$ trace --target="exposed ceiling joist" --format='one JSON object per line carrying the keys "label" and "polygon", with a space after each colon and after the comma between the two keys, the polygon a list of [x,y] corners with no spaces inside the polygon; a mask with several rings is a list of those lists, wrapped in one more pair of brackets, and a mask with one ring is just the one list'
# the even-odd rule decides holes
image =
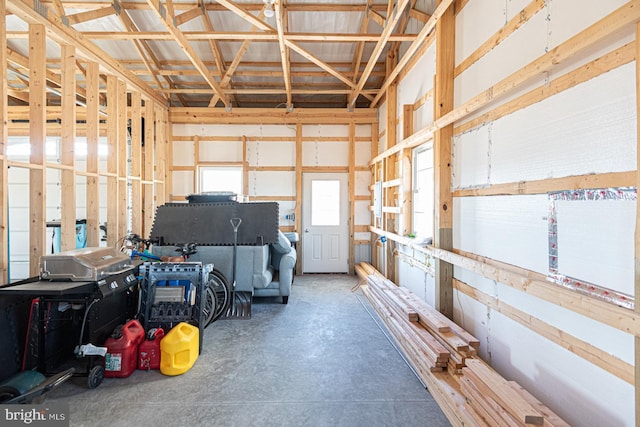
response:
{"label": "exposed ceiling joist", "polygon": [[86,22],[97,19],[116,14],[116,10],[112,6],[108,6],[110,7],[101,8],[66,16],[70,25],[74,25],[79,23]]}
{"label": "exposed ceiling joist", "polygon": [[215,0],[219,3],[225,7],[229,10],[235,13],[250,23],[254,26],[264,31],[271,32],[277,31],[272,27],[267,24],[261,19],[257,18],[243,7],[229,0]]}
{"label": "exposed ceiling joist", "polygon": [[197,6],[193,8],[176,16],[175,19],[175,25],[178,26],[197,18],[203,15],[203,10],[201,6]]}
{"label": "exposed ceiling joist", "polygon": [[307,59],[320,67],[349,86],[354,88],[356,87],[355,83],[348,79],[344,75],[333,68],[328,64],[324,62],[309,52],[292,42],[285,39],[285,44],[292,49]]}
{"label": "exposed ceiling joist", "polygon": [[221,99],[225,106],[229,107],[229,101],[225,98],[219,85],[214,79],[204,63],[200,58],[179,29],[173,24],[172,20],[167,19],[167,10],[160,4],[159,0],[147,0],[147,3],[152,6],[158,17],[167,29],[174,37],[178,44],[192,62],[195,67],[199,70],[202,76]]}
{"label": "exposed ceiling joist", "polygon": [[283,76],[286,92],[287,101],[286,99],[287,108],[292,108],[292,97],[290,67],[288,60],[287,48],[285,44],[284,35],[284,31],[283,14],[286,14],[286,6],[283,7],[282,0],[276,0],[274,5],[278,36],[278,40],[283,72]]}

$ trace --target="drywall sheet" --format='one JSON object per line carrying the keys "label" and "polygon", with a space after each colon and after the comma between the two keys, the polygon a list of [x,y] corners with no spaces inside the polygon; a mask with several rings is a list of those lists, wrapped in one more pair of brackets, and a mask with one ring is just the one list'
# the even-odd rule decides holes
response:
{"label": "drywall sheet", "polygon": [[546,275],[548,271],[548,226],[547,222],[548,202],[546,195],[521,195],[519,196],[502,196],[454,198],[454,220],[453,233],[454,247],[464,251],[473,253],[532,270]]}
{"label": "drywall sheet", "polygon": [[[400,258],[399,261],[399,268],[398,275],[401,286],[406,288],[424,301],[428,301],[427,292],[427,273],[416,267],[411,265]],[[428,303],[432,305],[432,301]]]}
{"label": "drywall sheet", "polygon": [[172,180],[172,196],[178,196],[176,197],[186,196],[195,193],[194,182],[194,171],[173,171]]}
{"label": "drywall sheet", "polygon": [[491,155],[491,124],[474,129],[469,132],[457,135],[453,137],[452,146],[452,159],[453,163],[452,172],[452,185],[454,189],[473,187],[486,186],[490,184]]}
{"label": "drywall sheet", "polygon": [[480,341],[479,355],[486,361],[490,360],[491,356],[488,344],[488,324],[490,320],[490,312],[488,308],[474,299],[454,289],[453,298],[453,320],[464,328],[468,332]]}
{"label": "drywall sheet", "polygon": [[173,166],[195,166],[195,145],[193,141],[173,141],[172,148],[172,156]]}
{"label": "drywall sheet", "polygon": [[306,141],[302,143],[302,160],[303,166],[348,166],[349,144],[345,141],[332,142],[330,141]]}
{"label": "drywall sheet", "polygon": [[295,165],[295,142],[277,142],[253,141],[247,143],[247,158],[250,166],[290,166]]}
{"label": "drywall sheet", "polygon": [[506,0],[493,0],[491,1],[484,1],[468,2],[456,17],[455,60],[456,65],[458,65],[471,54],[490,37],[503,27],[505,23],[505,6]]}
{"label": "drywall sheet", "polygon": [[257,171],[250,171],[248,184],[249,190],[249,196],[295,196],[295,171],[271,171],[267,172]]}
{"label": "drywall sheet", "polygon": [[[567,278],[572,278],[572,287],[580,289],[591,284],[630,296],[634,295],[634,234],[629,231],[635,228],[636,208],[636,190],[612,189],[596,190],[570,191],[550,195],[549,230],[549,269],[552,276],[560,280]],[[608,292],[596,292],[598,296]]]}
{"label": "drywall sheet", "polygon": [[631,63],[521,110],[493,122],[491,133],[491,184],[506,183],[524,180],[537,180],[575,175],[635,170],[636,162],[635,64]]}
{"label": "drywall sheet", "polygon": [[492,366],[505,378],[516,381],[565,419],[570,425],[591,426],[634,426],[634,391],[633,386],[617,378],[587,361],[550,341],[541,338],[534,332],[518,324],[499,313],[491,311],[488,324],[488,349],[491,355]]}
{"label": "drywall sheet", "polygon": [[199,160],[202,162],[243,162],[243,143],[240,141],[199,141]]}

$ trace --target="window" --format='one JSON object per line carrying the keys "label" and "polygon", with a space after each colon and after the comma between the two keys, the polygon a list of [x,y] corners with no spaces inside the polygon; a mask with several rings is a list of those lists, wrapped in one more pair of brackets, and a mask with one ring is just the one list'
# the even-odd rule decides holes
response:
{"label": "window", "polygon": [[313,180],[311,183],[311,204],[312,208],[311,213],[311,226],[335,226],[340,225],[340,180]]}
{"label": "window", "polygon": [[434,222],[434,175],[433,152],[431,144],[427,146],[421,146],[414,150],[414,158],[413,163],[414,167],[413,204],[413,231],[416,236],[420,238],[426,238],[433,237]]}
{"label": "window", "polygon": [[200,178],[199,187],[201,192],[208,192],[217,191],[232,192],[239,195],[243,194],[243,171],[241,167],[200,167]]}

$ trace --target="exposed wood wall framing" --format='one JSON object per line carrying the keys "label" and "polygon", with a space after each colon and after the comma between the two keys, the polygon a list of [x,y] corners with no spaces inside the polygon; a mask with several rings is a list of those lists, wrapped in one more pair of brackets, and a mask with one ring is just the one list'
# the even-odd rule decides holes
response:
{"label": "exposed wood wall framing", "polygon": [[[23,58],[8,49],[3,36],[1,60],[5,74],[0,90],[4,95],[0,109],[3,125],[0,140],[0,165],[2,172],[0,179],[0,226],[2,242],[0,249],[0,272],[2,282],[24,278],[16,273],[9,274],[10,242],[11,227],[8,221],[9,166],[28,170],[28,203],[23,207],[29,209],[29,258],[21,262],[28,263],[28,275],[38,275],[40,256],[50,251],[51,245],[47,245],[46,222],[60,219],[60,250],[74,249],[76,245],[76,219],[86,219],[87,246],[113,245],[128,232],[128,223],[138,234],[150,230],[157,199],[164,201],[164,176],[155,173],[158,162],[171,157],[162,151],[168,148],[168,110],[156,95],[124,73],[109,74],[110,65],[87,59],[86,47],[69,33],[56,33],[55,17],[30,18],[30,12],[20,12],[20,16],[37,22],[29,24],[29,56]],[[29,96],[23,99],[28,105],[8,106],[6,74],[10,55],[28,75]],[[56,194],[47,194],[46,187],[54,183],[47,170],[59,171],[59,216],[51,217],[47,212],[47,199],[55,200]],[[27,158],[6,154],[12,138],[28,136],[31,150]],[[61,59],[50,68],[51,62],[46,59],[48,36],[60,43]],[[46,158],[47,137],[58,136],[58,162]],[[79,136],[86,136],[86,156],[77,152],[76,141]],[[100,225],[107,222],[107,242],[101,241]],[[164,140],[156,151],[156,133]],[[108,154],[105,158],[101,152],[105,141]],[[79,203],[85,199],[85,212]],[[147,145],[142,147],[143,134]],[[108,71],[101,75],[101,67]],[[4,19],[0,31],[5,29]],[[155,192],[162,192],[158,198]],[[101,199],[107,203],[101,206]]]}
{"label": "exposed wood wall framing", "polygon": [[[636,303],[634,308],[636,315],[640,315],[640,285],[640,198],[638,198],[636,205],[634,259],[634,296]],[[640,425],[640,386],[640,353],[640,336],[638,333],[634,338],[634,357],[635,365],[634,378],[636,386],[635,389],[635,421],[636,425]],[[636,60],[636,109],[637,123],[640,123],[640,61]],[[636,189],[640,189],[640,126],[637,127],[637,165],[635,185]],[[635,46],[636,58],[640,58],[640,22],[636,26],[636,34]]]}
{"label": "exposed wood wall framing", "polygon": [[[7,49],[6,26],[6,18],[0,19],[0,126],[3,126],[0,130],[0,282],[7,283],[9,267],[8,248],[8,189],[6,184],[8,181],[8,167],[6,155],[8,140],[8,96],[7,73]],[[0,4],[0,17],[6,17],[6,4],[3,0]]]}
{"label": "exposed wood wall framing", "polygon": [[46,197],[45,151],[46,135],[46,82],[45,78],[46,64],[46,37],[44,24],[29,24],[29,65],[30,101],[29,105],[30,139],[31,151],[29,161],[33,166],[29,170],[29,244],[30,248],[29,267],[30,275],[35,276],[39,274],[39,257],[45,253]]}

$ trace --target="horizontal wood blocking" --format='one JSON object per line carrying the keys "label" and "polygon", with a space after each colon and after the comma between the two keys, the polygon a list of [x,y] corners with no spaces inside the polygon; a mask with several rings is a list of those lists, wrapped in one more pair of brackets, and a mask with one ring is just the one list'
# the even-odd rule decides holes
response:
{"label": "horizontal wood blocking", "polygon": [[502,314],[571,352],[585,359],[604,370],[633,385],[635,383],[633,366],[618,358],[543,321],[508,304],[461,281],[454,279],[454,288],[491,309]]}
{"label": "horizontal wood blocking", "polygon": [[618,172],[599,174],[594,174],[530,181],[523,181],[515,183],[496,184],[486,187],[478,188],[460,189],[453,192],[453,197],[507,195],[542,194],[550,192],[568,190],[595,188],[624,187],[635,186],[636,173],[635,172]]}
{"label": "horizontal wood blocking", "polygon": [[169,110],[169,119],[172,124],[185,123],[208,124],[291,124],[300,123],[319,124],[323,123],[342,124],[355,123],[370,124],[378,121],[376,109],[355,109],[351,111],[344,109],[293,109],[290,113],[285,108],[280,109],[240,108],[228,111],[220,108],[194,108],[174,107]]}
{"label": "horizontal wood blocking", "polygon": [[369,231],[378,235],[410,247],[415,250],[486,277],[537,297],[543,300],[591,318],[597,321],[636,336],[640,336],[640,318],[633,311],[593,297],[573,291],[547,281],[545,275],[470,254],[459,254],[431,246],[414,245],[411,238],[401,236],[372,226]]}

